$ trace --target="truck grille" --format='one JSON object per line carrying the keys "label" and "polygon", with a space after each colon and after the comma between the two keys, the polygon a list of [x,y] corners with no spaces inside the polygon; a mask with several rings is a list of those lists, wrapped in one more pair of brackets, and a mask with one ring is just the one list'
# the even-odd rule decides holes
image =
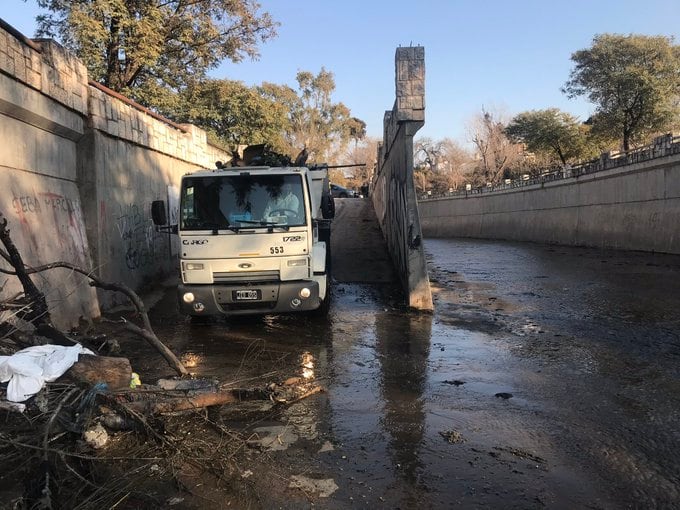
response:
{"label": "truck grille", "polygon": [[280,282],[280,274],[278,270],[271,270],[269,271],[253,271],[231,272],[213,272],[213,279],[214,283],[221,283],[236,284],[256,282]]}

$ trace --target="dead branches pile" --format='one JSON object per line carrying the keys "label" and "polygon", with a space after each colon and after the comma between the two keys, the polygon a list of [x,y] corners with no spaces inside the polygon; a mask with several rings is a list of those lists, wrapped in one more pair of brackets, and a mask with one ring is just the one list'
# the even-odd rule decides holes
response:
{"label": "dead branches pile", "polygon": [[[156,348],[178,375],[178,379],[162,380],[156,385],[135,385],[130,363],[126,358],[82,355],[58,382],[49,383],[36,395],[27,401],[23,413],[8,403],[0,408],[0,466],[0,501],[12,502],[12,508],[61,509],[125,508],[166,508],[174,504],[163,498],[208,476],[215,486],[228,489],[239,500],[239,491],[249,490],[241,479],[234,457],[248,445],[248,438],[230,430],[222,423],[220,409],[256,403],[262,414],[270,417],[286,406],[321,391],[321,387],[301,377],[260,387],[235,389],[217,382],[188,379],[187,370],[177,358],[154,334],[142,300],[126,285],[103,282],[92,273],[64,261],[37,267],[26,266],[10,237],[6,221],[0,213],[0,240],[5,248],[0,255],[13,269],[0,268],[1,273],[18,277],[24,292],[1,301],[0,310],[7,310],[34,326],[36,335],[26,333],[6,324],[0,324],[0,347],[5,346],[4,354],[35,344],[37,335],[46,336],[54,343],[71,346],[76,341],[52,326],[45,297],[32,281],[30,275],[57,267],[66,268],[86,276],[92,286],[124,293],[135,306],[143,326],[126,322],[127,329],[141,336]],[[4,401],[4,390],[0,384],[0,401]]]}
{"label": "dead branches pile", "polygon": [[262,416],[272,417],[287,406],[322,390],[318,385],[297,378],[286,383],[248,389],[226,389],[214,381],[200,380],[162,380],[156,385],[143,385],[134,389],[108,392],[103,384],[85,388],[73,384],[51,383],[29,403],[25,414],[0,412],[5,421],[0,437],[0,464],[15,468],[3,478],[14,479],[17,490],[12,499],[20,508],[110,508],[123,501],[146,508],[163,507],[167,503],[150,494],[149,487],[162,485],[164,497],[180,488],[186,489],[187,477],[209,477],[217,485],[230,492],[248,490],[247,485],[233,483],[240,473],[234,457],[248,445],[248,438],[223,426],[219,407],[227,403],[230,407],[258,403]]}

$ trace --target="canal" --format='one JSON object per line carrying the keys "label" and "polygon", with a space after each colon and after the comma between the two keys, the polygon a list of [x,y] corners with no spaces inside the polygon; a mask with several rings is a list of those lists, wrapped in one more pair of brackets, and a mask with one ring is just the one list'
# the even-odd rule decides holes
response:
{"label": "canal", "polygon": [[[366,508],[672,508],[680,503],[680,256],[475,240],[426,239],[425,244],[435,302],[432,316],[405,311],[395,284],[380,278],[371,283],[336,281],[333,287],[329,317],[287,316],[218,321],[196,326],[176,313],[174,290],[169,288],[153,312],[154,327],[197,376],[233,381],[236,386],[261,385],[310,372],[326,390],[275,413],[269,409],[224,409],[219,420],[248,444],[234,457],[243,475],[237,505],[254,508]],[[138,370],[149,378],[166,374],[153,355]],[[225,503],[205,500],[204,509]]]}

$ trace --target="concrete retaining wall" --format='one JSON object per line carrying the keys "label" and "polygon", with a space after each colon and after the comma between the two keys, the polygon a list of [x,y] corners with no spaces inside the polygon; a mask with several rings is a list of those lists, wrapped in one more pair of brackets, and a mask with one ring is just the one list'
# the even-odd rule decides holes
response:
{"label": "concrete retaining wall", "polygon": [[424,125],[424,79],[425,75],[424,48],[420,47],[397,48],[395,59],[396,73],[396,101],[393,109],[385,114],[383,143],[379,148],[377,169],[371,184],[371,195],[376,213],[391,256],[408,297],[408,306],[421,310],[432,310],[433,306],[422,242],[422,238],[413,177],[413,136]]}
{"label": "concrete retaining wall", "polygon": [[419,206],[424,235],[431,237],[469,237],[526,241],[672,253],[680,253],[680,155],[676,154],[584,175],[532,185],[520,189],[501,191],[482,195],[462,196],[422,201]]}
{"label": "concrete retaining wall", "polygon": [[[92,269],[104,280],[124,283],[135,289],[160,276],[176,270],[176,241],[166,235],[156,233],[150,218],[151,200],[169,198],[176,204],[176,191],[181,175],[198,167],[213,167],[216,160],[229,160],[229,155],[209,145],[204,132],[194,126],[176,125],[89,81],[85,66],[53,41],[30,41],[0,20],[0,138],[3,142],[0,148],[0,212],[8,221],[12,237],[27,263],[33,266],[61,260]],[[96,292],[89,287],[85,278],[57,268],[34,276],[34,281],[46,293],[54,323],[66,328],[82,317],[96,317],[101,309],[125,301],[122,296],[104,291]],[[8,277],[1,286],[0,300],[22,291],[15,278]]]}

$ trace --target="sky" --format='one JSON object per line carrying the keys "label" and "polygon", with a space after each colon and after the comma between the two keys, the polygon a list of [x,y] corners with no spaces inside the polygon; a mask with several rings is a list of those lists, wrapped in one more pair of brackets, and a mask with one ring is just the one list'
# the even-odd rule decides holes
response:
{"label": "sky", "polygon": [[[426,87],[425,125],[416,136],[436,139],[451,138],[465,145],[468,141],[466,124],[484,109],[504,115],[508,119],[519,112],[556,107],[586,121],[594,107],[583,99],[569,99],[560,91],[573,67],[570,57],[573,52],[590,46],[595,35],[603,33],[658,35],[672,36],[680,44],[680,0],[448,0],[260,0],[261,10],[268,11],[279,23],[278,36],[260,46],[260,59],[236,63],[226,62],[210,73],[212,77],[238,80],[253,86],[265,81],[296,86],[295,76],[300,69],[317,74],[323,67],[334,74],[336,85],[332,100],[344,103],[354,116],[366,122],[368,135],[381,138],[384,112],[391,109],[395,98],[394,54],[398,46],[420,45],[425,47]],[[36,0],[0,0],[0,17],[30,38],[35,34]]]}

